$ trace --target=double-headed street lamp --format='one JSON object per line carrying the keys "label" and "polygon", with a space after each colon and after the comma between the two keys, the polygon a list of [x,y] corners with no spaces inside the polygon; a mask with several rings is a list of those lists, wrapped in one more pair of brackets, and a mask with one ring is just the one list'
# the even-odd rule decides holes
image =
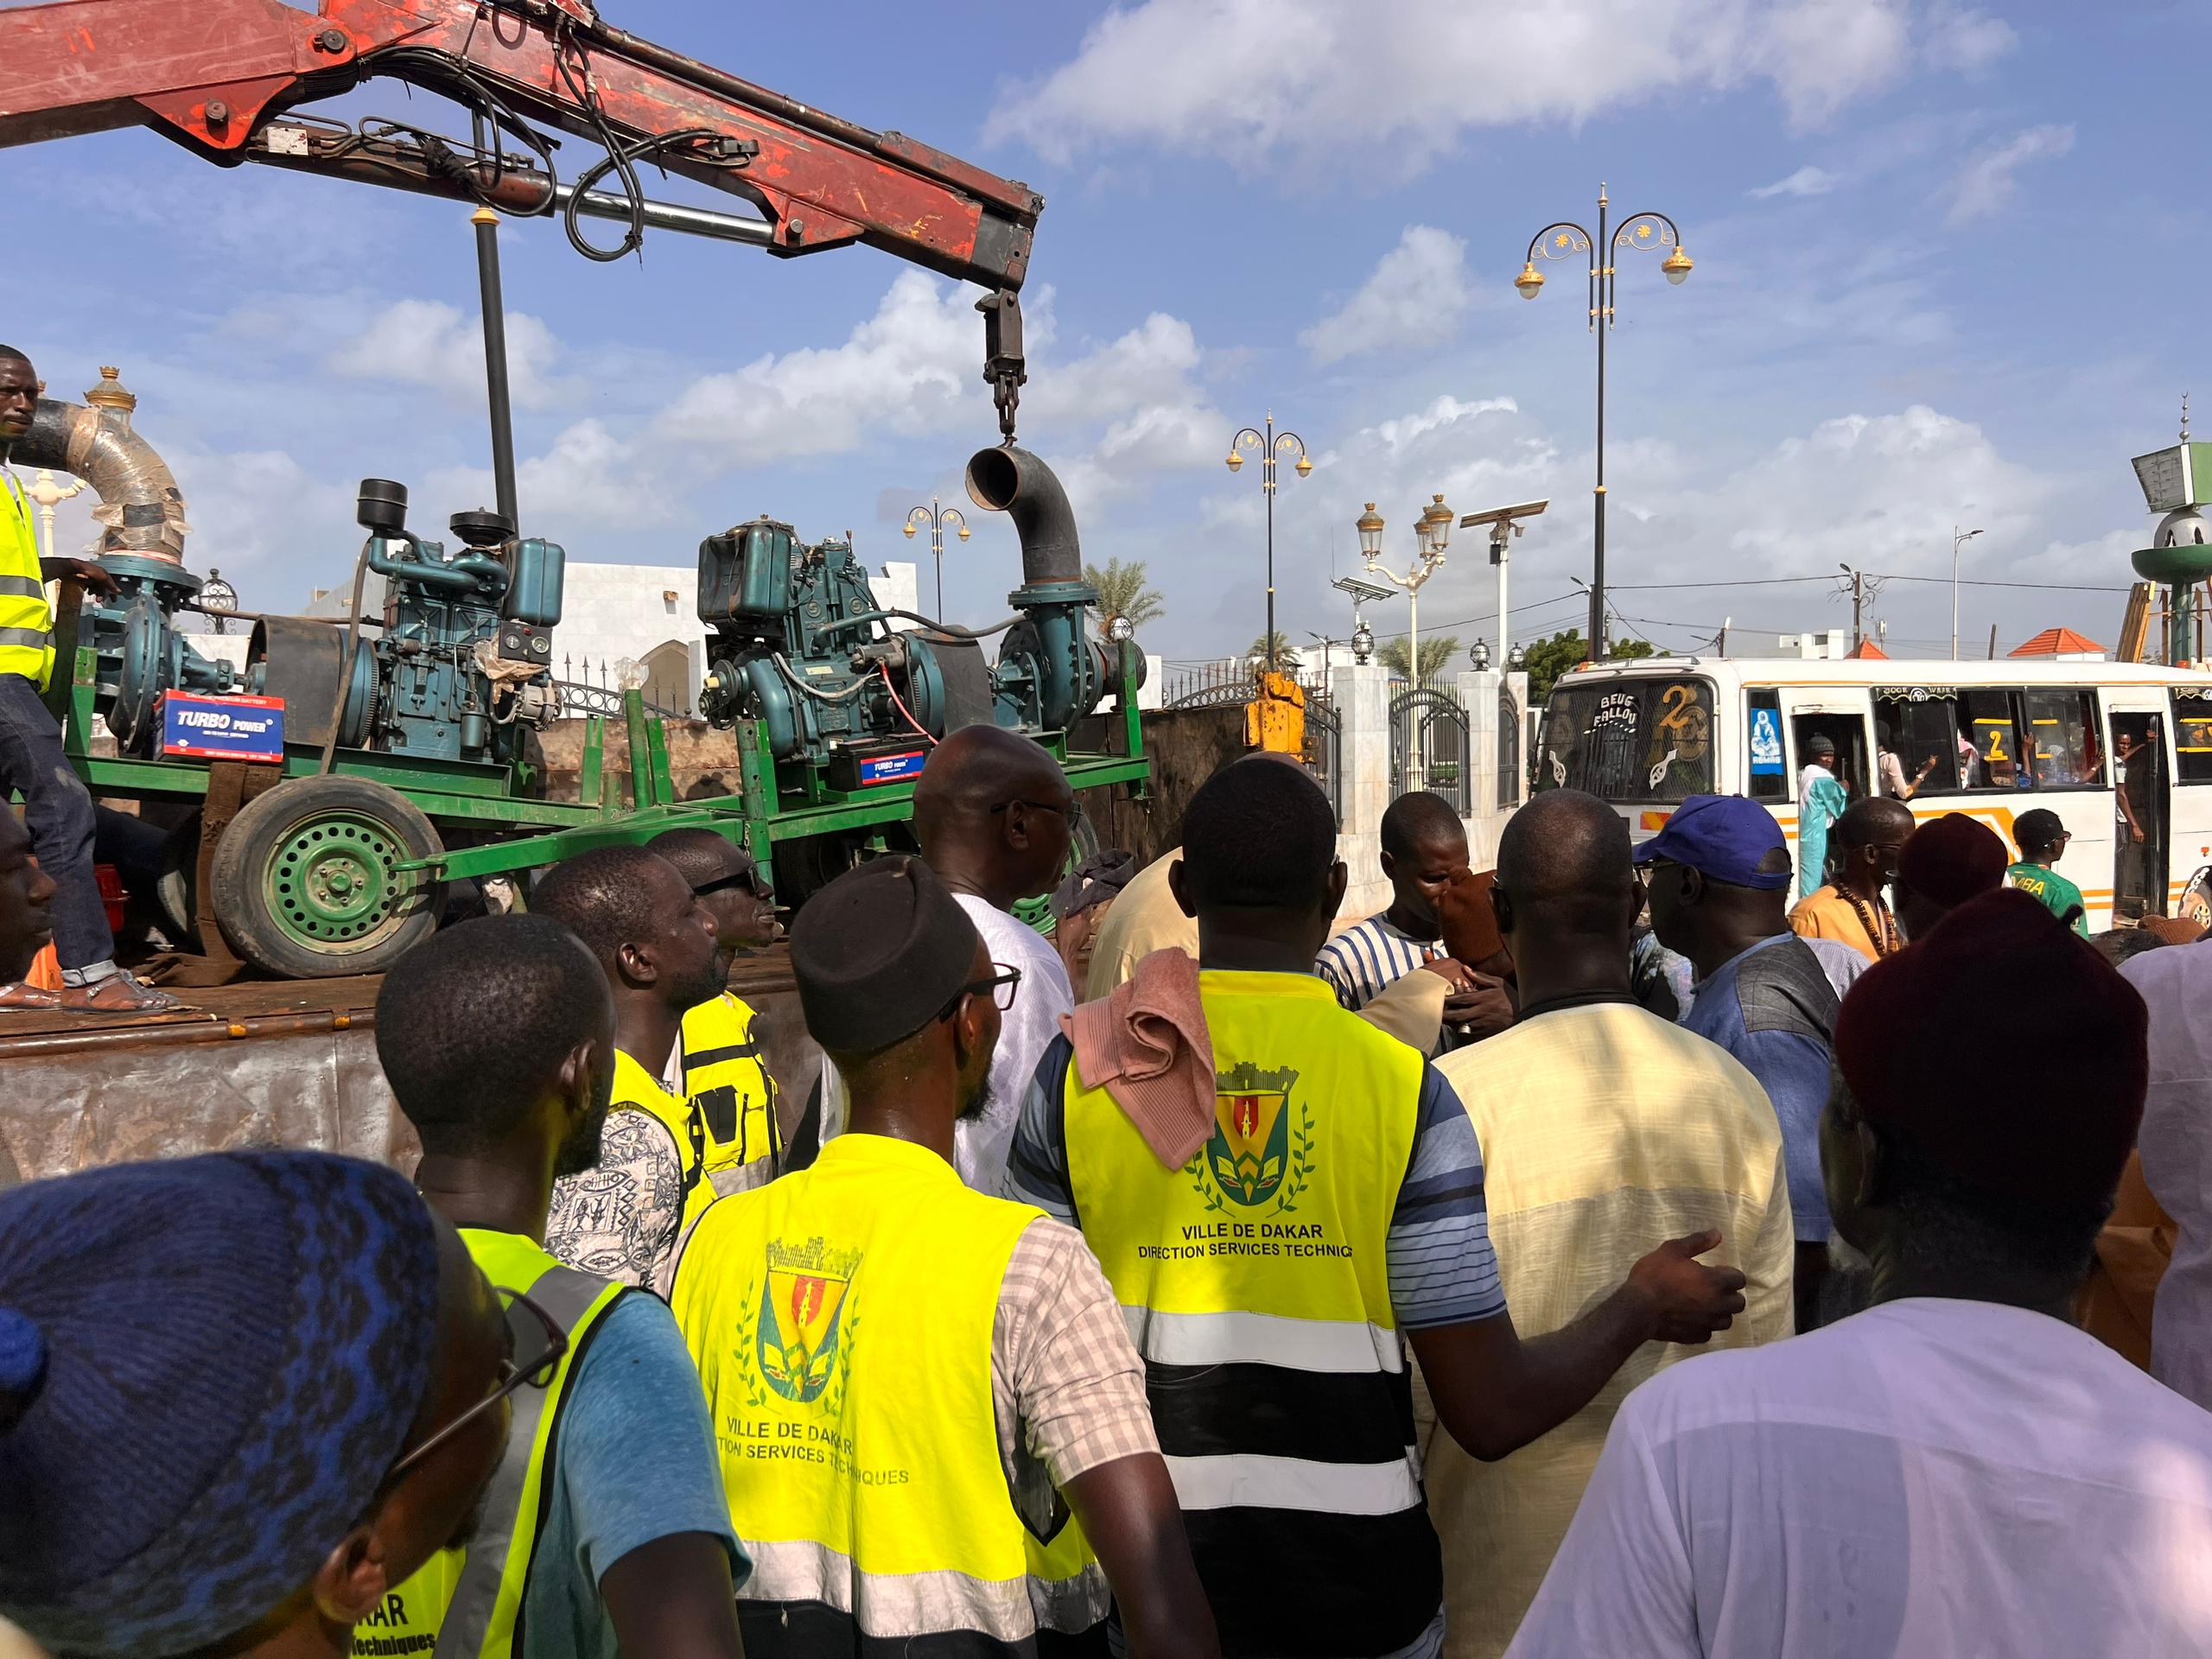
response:
{"label": "double-headed street lamp", "polygon": [[970,538],[970,531],[957,507],[941,507],[936,496],[927,508],[918,505],[911,510],[902,532],[910,540],[925,524],[931,531],[931,545],[936,568],[936,620],[943,621],[942,563],[944,527],[949,523],[955,526],[961,542]]}
{"label": "double-headed street lamp", "polygon": [[1273,564],[1273,505],[1276,490],[1278,455],[1295,452],[1297,458],[1294,469],[1300,479],[1310,475],[1313,467],[1301,438],[1288,430],[1279,433],[1273,428],[1271,410],[1267,413],[1265,430],[1247,427],[1234,435],[1225,464],[1234,474],[1244,464],[1241,450],[1257,450],[1262,458],[1262,479],[1267,513],[1267,598],[1265,624],[1265,667],[1271,672],[1275,666],[1276,639]]}
{"label": "double-headed street lamp", "polygon": [[1538,257],[1560,261],[1580,253],[1588,255],[1588,325],[1597,340],[1597,427],[1593,562],[1590,618],[1591,659],[1602,660],[1605,654],[1605,509],[1606,489],[1604,475],[1606,337],[1613,326],[1617,271],[1612,261],[1615,251],[1623,247],[1644,250],[1671,249],[1660,268],[1670,283],[1681,283],[1693,267],[1674,221],[1662,213],[1643,213],[1627,217],[1615,231],[1609,224],[1609,198],[1601,182],[1596,237],[1572,220],[1549,225],[1533,238],[1516,287],[1524,298],[1535,299],[1547,280],[1534,263]]}
{"label": "double-headed street lamp", "polygon": [[[1402,575],[1378,566],[1385,521],[1370,501],[1355,524],[1367,574],[1405,589],[1408,594],[1409,611],[1408,660],[1409,689],[1417,691],[1426,684],[1419,655],[1418,591],[1442,566],[1456,515],[1438,493],[1416,521],[1414,529],[1419,560]],[[1407,777],[1409,789],[1426,787],[1420,749],[1421,720],[1418,713],[1408,721],[1408,752]]]}

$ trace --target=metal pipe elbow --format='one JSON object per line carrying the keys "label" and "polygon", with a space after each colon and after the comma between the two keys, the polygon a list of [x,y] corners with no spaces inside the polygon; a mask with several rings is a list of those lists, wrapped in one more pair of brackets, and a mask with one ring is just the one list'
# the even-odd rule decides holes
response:
{"label": "metal pipe elbow", "polygon": [[1008,513],[1021,543],[1025,585],[1083,581],[1083,569],[1078,535],[1065,491],[1050,467],[1032,452],[1010,444],[976,452],[966,468],[966,486],[971,499],[980,508]]}
{"label": "metal pipe elbow", "polygon": [[101,499],[93,516],[104,527],[100,555],[125,554],[182,565],[182,547],[189,531],[183,498],[167,464],[149,443],[120,419],[92,407],[43,397],[37,404],[30,430],[15,447],[13,458],[20,463],[67,472],[85,480]]}

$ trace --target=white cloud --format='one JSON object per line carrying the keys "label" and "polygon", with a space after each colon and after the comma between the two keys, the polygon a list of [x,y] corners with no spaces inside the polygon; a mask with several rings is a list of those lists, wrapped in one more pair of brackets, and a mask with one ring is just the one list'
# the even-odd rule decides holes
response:
{"label": "white cloud", "polygon": [[1768,185],[1754,188],[1747,193],[1751,198],[1764,200],[1781,196],[1795,198],[1810,198],[1829,194],[1839,183],[1836,175],[1817,166],[1808,165],[1800,168],[1786,177]]}
{"label": "white cloud", "polygon": [[1998,213],[2011,204],[2018,191],[2018,170],[2030,162],[2063,156],[2074,148],[2075,132],[2071,125],[2042,124],[2022,131],[2005,143],[1982,150],[1968,164],[1953,186],[1947,222],[1955,226]]}
{"label": "white cloud", "polygon": [[1948,574],[1951,526],[1970,507],[1992,537],[2010,540],[2024,534],[2048,500],[2050,487],[2037,473],[2005,461],[1980,426],[1916,404],[1894,414],[1846,416],[1824,422],[1806,436],[1791,438],[1717,484],[1685,494],[1677,505],[1662,512],[1705,550],[1725,545],[1767,571],[1824,572],[1844,562],[1863,569],[1907,574]]}
{"label": "white cloud", "polygon": [[[588,418],[563,429],[544,453],[519,461],[517,468],[517,495],[530,524],[653,527],[674,521],[684,479],[652,448],[619,436],[597,418]],[[446,504],[444,511],[490,503],[494,498],[493,478],[488,468],[455,467],[439,469],[424,480],[423,499]]]}
{"label": "white cloud", "polygon": [[2017,47],[2018,38],[2010,25],[2001,19],[1974,9],[1940,4],[1932,10],[1923,36],[1922,51],[1931,67],[1972,73],[1979,72]]}
{"label": "white cloud", "polygon": [[1406,227],[1397,245],[1383,256],[1366,281],[1339,310],[1301,332],[1299,338],[1318,364],[1326,365],[1363,353],[1436,346],[1449,339],[1473,299],[1465,269],[1464,240],[1436,227],[1416,225]]}
{"label": "white cloud", "polygon": [[1465,129],[1548,121],[1573,123],[1666,98],[1769,85],[1798,126],[1815,124],[1907,73],[1919,59],[1948,67],[1982,63],[2007,43],[2002,23],[1940,4],[1931,7],[1929,43],[1915,45],[1913,0],[1400,0],[1378,7],[1346,6],[1339,0],[1141,0],[1115,7],[1092,25],[1070,61],[1004,97],[986,126],[987,140],[1020,139],[1058,164],[1096,148],[1135,143],[1234,156],[1266,145],[1312,153],[1351,143],[1387,144],[1414,166],[1448,148]]}
{"label": "white cloud", "polygon": [[[456,402],[482,407],[486,393],[480,321],[441,302],[406,298],[386,306],[359,333],[325,359],[326,370],[342,377],[431,387]],[[525,410],[546,409],[558,401],[566,390],[549,372],[561,354],[561,346],[543,321],[525,313],[509,313],[505,320],[510,390],[514,406]]]}
{"label": "white cloud", "polygon": [[988,406],[978,371],[981,330],[969,293],[917,271],[904,271],[894,280],[873,316],[855,326],[842,346],[765,355],[735,371],[709,374],[694,380],[654,423],[658,438],[719,459],[723,466],[747,466],[840,453],[858,448],[872,435],[905,435],[974,425],[977,408]]}
{"label": "white cloud", "polygon": [[[303,601],[308,582],[331,583],[341,569],[349,569],[362,533],[354,524],[355,480],[319,478],[286,450],[212,451],[188,441],[165,437],[157,446],[183,493],[189,528],[183,555],[187,568],[204,576],[214,567],[239,588],[242,608],[286,613]],[[99,499],[88,489],[57,510],[54,544],[59,551],[91,550],[101,533],[91,516]]]}

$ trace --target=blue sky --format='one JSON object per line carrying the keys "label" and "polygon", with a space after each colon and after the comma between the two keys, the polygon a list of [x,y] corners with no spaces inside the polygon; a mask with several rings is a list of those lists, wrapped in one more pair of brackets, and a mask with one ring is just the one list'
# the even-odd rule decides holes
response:
{"label": "blue sky", "polygon": [[[1046,194],[1029,288],[1033,355],[1022,437],[1059,466],[1081,507],[1086,556],[1147,559],[1169,608],[1146,643],[1175,658],[1240,652],[1259,630],[1263,597],[1258,468],[1223,468],[1230,433],[1269,411],[1304,436],[1318,469],[1277,503],[1278,611],[1293,640],[1350,626],[1329,576],[1357,569],[1351,521],[1376,499],[1399,566],[1431,492],[1463,511],[1543,495],[1554,507],[1514,549],[1517,636],[1580,621],[1570,576],[1588,575],[1593,359],[1571,266],[1527,304],[1510,288],[1529,235],[1553,218],[1590,219],[1601,178],[1618,208],[1672,213],[1698,266],[1681,289],[1625,254],[1609,393],[1610,570],[1631,628],[1685,645],[1733,617],[1739,654],[1777,631],[1849,622],[1820,576],[1842,563],[1920,579],[1948,576],[1953,522],[1986,530],[1967,550],[1970,578],[2119,588],[2151,527],[2126,460],[2172,441],[2181,392],[2197,385],[2212,429],[2198,275],[2212,239],[2192,156],[2211,22],[2186,4],[1963,5],[1950,0],[1146,0],[1117,8],[957,3],[774,9],[603,0],[608,21],[867,125],[906,130]],[[0,157],[16,234],[0,299],[0,337],[29,349],[56,394],[74,397],[111,361],[142,399],[138,426],[170,459],[190,503],[195,566],[220,565],[251,607],[287,608],[351,568],[354,480],[375,474],[410,483],[421,529],[488,496],[471,247],[464,208],[334,182],[207,166],[144,130],[123,130]],[[527,524],[583,560],[689,564],[701,536],[767,511],[812,537],[851,528],[870,562],[914,556],[897,529],[912,502],[958,498],[965,456],[995,437],[970,291],[861,247],[791,260],[657,233],[638,262],[588,264],[542,220],[504,232]],[[1962,604],[1969,649],[2063,621],[2110,644],[2121,594],[1973,587]],[[999,615],[1019,569],[1011,533],[976,512],[976,539],[947,556],[948,610],[970,620]],[[1491,571],[1467,531],[1423,596],[1423,625],[1496,635]],[[1875,601],[1898,653],[1941,650],[1950,629],[1948,586],[1893,582]],[[465,130],[444,105],[381,82],[344,106]]]}

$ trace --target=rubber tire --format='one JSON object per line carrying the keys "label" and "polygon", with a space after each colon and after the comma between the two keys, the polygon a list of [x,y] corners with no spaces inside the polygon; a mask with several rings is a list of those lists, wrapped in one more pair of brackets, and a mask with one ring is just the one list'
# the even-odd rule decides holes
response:
{"label": "rubber tire", "polygon": [[397,791],[366,779],[325,776],[289,780],[254,798],[232,819],[218,846],[211,869],[214,912],[225,938],[240,957],[276,978],[304,979],[381,973],[437,929],[444,910],[445,883],[429,882],[398,915],[366,938],[341,949],[306,946],[281,926],[267,909],[264,880],[272,860],[293,831],[310,818],[346,812],[374,819],[415,858],[442,853],[442,843],[427,817]]}
{"label": "rubber tire", "polygon": [[156,887],[156,898],[167,934],[178,950],[204,955],[197,925],[197,879],[202,815],[197,809],[170,830],[162,847]]}

